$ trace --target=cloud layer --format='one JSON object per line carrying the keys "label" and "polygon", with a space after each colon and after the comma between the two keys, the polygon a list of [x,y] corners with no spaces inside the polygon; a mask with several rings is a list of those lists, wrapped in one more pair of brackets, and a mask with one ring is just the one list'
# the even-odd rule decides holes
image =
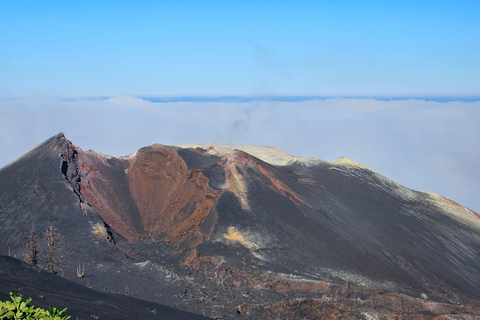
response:
{"label": "cloud layer", "polygon": [[61,131],[73,142],[84,149],[92,149],[117,156],[128,154],[143,146],[158,143],[173,145],[200,143],[225,143],[275,146],[297,156],[307,156],[330,160],[342,156],[346,156],[408,187],[419,190],[436,192],[480,212],[480,165],[480,101],[466,102],[459,101],[439,102],[414,99],[396,100],[385,100],[354,98],[349,99],[339,98],[290,102],[280,101],[249,101],[245,102],[199,101],[153,102],[130,96],[123,96],[100,99],[61,99],[57,97],[33,95],[20,97],[0,97],[0,167],[6,164],[49,137]]}

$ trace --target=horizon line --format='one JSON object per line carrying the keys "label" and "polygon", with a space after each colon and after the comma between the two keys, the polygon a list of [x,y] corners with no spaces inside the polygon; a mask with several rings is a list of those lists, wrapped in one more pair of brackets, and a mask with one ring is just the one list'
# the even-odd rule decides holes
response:
{"label": "horizon line", "polygon": [[316,94],[183,94],[179,95],[127,94],[97,95],[62,95],[50,94],[30,93],[32,94],[10,95],[4,95],[0,94],[0,100],[16,99],[26,97],[56,97],[63,101],[88,100],[104,100],[116,97],[133,97],[155,103],[182,102],[258,102],[262,101],[281,102],[297,102],[315,100],[344,99],[369,99],[385,101],[412,100],[419,100],[441,102],[451,102],[455,101],[470,102],[475,102],[480,101],[480,93],[456,93],[440,94],[436,93],[414,94]]}

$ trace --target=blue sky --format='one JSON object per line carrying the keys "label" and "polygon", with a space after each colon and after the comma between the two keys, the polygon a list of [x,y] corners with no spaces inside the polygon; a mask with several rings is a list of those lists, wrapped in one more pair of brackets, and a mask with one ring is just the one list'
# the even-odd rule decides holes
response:
{"label": "blue sky", "polygon": [[210,1],[40,1],[2,0],[0,6],[0,93],[12,95],[38,93],[81,96],[86,95],[253,95],[257,94],[278,95],[301,94],[325,95],[372,94],[445,94],[459,93],[478,94],[480,81],[480,18],[480,1]]}

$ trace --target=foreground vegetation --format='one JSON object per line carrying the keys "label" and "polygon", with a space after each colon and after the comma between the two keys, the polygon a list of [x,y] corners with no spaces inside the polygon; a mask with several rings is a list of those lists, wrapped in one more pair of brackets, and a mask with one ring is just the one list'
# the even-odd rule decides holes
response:
{"label": "foreground vegetation", "polygon": [[48,310],[36,308],[32,305],[28,306],[32,299],[28,299],[23,301],[22,297],[16,296],[10,293],[11,301],[0,302],[0,320],[66,320],[70,319],[70,316],[63,315],[67,309],[59,310],[53,307]]}

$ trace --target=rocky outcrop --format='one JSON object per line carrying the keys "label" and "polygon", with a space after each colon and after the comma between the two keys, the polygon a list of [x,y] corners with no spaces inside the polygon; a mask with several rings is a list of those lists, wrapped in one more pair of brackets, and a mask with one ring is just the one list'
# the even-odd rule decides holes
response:
{"label": "rocky outcrop", "polygon": [[198,168],[190,170],[183,159],[178,155],[175,148],[159,145],[143,148],[130,157],[116,158],[104,156],[94,152],[85,152],[68,141],[61,151],[62,171],[82,203],[86,203],[92,206],[106,223],[123,237],[133,242],[143,239],[154,239],[177,243],[189,240],[195,243],[208,240],[209,234],[199,231],[199,225],[204,221],[221,192],[209,186],[209,181]]}

